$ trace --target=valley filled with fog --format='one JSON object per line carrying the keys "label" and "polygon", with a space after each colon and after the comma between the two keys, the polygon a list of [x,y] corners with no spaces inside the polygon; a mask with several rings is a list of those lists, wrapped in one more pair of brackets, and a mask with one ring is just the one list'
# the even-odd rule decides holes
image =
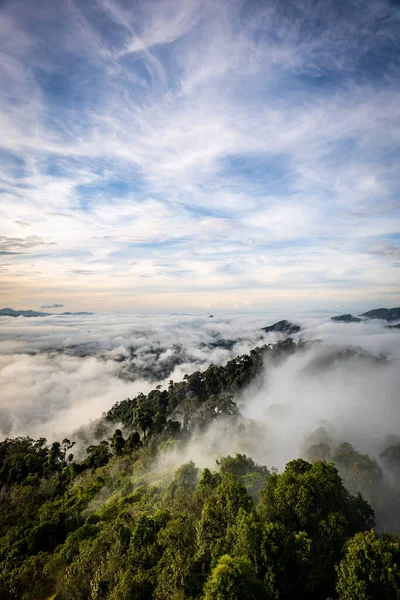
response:
{"label": "valley filled with fog", "polygon": [[[170,380],[178,382],[191,373],[204,370],[211,364],[219,366],[264,344],[273,344],[288,337],[285,333],[262,331],[267,326],[288,315],[234,315],[211,317],[207,315],[153,315],[95,314],[79,316],[51,316],[38,318],[2,317],[0,324],[0,384],[1,388],[0,429],[2,437],[22,435],[60,439],[97,420],[117,402],[149,391],[159,385],[166,390]],[[195,439],[187,451],[189,457],[197,456],[200,464],[209,464],[217,456],[228,453],[245,452],[260,461],[281,467],[294,456],[301,454],[305,438],[321,426],[336,444],[346,439],[361,451],[378,456],[388,436],[397,435],[400,430],[400,419],[398,411],[400,382],[400,333],[384,321],[374,320],[357,323],[335,323],[327,316],[309,317],[290,315],[290,321],[301,327],[292,337],[294,341],[306,341],[305,349],[272,364],[265,359],[263,375],[252,382],[235,397],[246,426],[246,434],[232,435],[218,422],[210,426],[205,444],[203,438],[197,448]]]}

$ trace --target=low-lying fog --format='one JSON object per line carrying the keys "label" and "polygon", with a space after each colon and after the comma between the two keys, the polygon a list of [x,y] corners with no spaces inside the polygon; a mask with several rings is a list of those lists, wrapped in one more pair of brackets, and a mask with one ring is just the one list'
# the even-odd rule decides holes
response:
{"label": "low-lying fog", "polygon": [[[184,374],[204,369],[211,363],[219,365],[264,343],[274,343],[286,336],[275,333],[265,334],[261,329],[287,316],[244,315],[222,318],[197,317],[188,315],[99,315],[2,318],[0,324],[0,436],[30,435],[34,437],[60,438],[71,434],[77,428],[99,417],[117,401],[152,389],[159,383],[166,386],[170,379],[181,380]],[[379,321],[356,323],[332,323],[328,317],[315,318],[291,317],[302,329],[293,339],[320,340],[305,352],[295,354],[278,366],[266,365],[267,375],[263,387],[250,386],[238,400],[242,414],[253,422],[244,436],[228,432],[221,439],[221,424],[208,432],[207,444],[216,446],[216,453],[246,452],[261,463],[281,465],[300,454],[304,437],[323,424],[333,439],[352,442],[359,450],[377,454],[384,436],[400,433],[400,332]],[[384,353],[389,360],[381,363],[355,357],[340,361],[330,360],[332,348],[358,347],[376,356]]]}

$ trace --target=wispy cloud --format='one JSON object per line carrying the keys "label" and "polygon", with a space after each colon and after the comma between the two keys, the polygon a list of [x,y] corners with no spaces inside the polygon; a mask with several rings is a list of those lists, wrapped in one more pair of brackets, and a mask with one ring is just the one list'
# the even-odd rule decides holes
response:
{"label": "wispy cloud", "polygon": [[[4,236],[0,236],[0,254],[4,255],[11,254],[17,254],[32,253],[32,251],[38,247],[49,244],[40,237],[35,235],[31,235],[23,238],[13,238]],[[54,241],[49,243],[54,244]]]}
{"label": "wispy cloud", "polygon": [[[128,307],[130,293],[135,299],[135,308],[168,305],[203,306],[218,301],[243,303],[249,295],[260,305],[286,297],[296,301],[315,292],[319,302],[347,293],[367,297],[400,293],[397,250],[399,246],[398,151],[400,139],[400,10],[394,2],[379,0],[373,3],[319,1],[251,3],[200,0],[127,3],[115,0],[62,0],[52,5],[39,1],[32,7],[6,1],[0,14],[1,62],[0,218],[2,223],[1,253],[10,263],[2,289],[11,303],[21,295],[33,301],[66,291],[71,305],[79,306],[79,295],[92,308]],[[40,272],[40,283],[27,266],[33,255]]]}

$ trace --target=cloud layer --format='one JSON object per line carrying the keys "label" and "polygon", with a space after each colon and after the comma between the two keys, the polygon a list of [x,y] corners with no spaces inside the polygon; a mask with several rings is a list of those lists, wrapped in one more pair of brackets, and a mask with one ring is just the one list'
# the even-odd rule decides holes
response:
{"label": "cloud layer", "polygon": [[398,149],[400,140],[399,61],[399,5],[389,0],[338,2],[328,0],[260,3],[244,1],[164,0],[134,3],[121,0],[62,0],[52,4],[39,0],[32,7],[10,0],[4,2],[0,13],[1,145],[1,292],[7,306],[37,308],[50,297],[72,309],[156,310],[216,307],[239,308],[303,304],[325,306],[331,302],[364,300],[394,305],[399,295],[399,199]]}
{"label": "cloud layer", "polygon": [[98,418],[117,401],[152,389],[160,381],[167,386],[169,377],[180,381],[186,373],[205,368],[211,363],[223,364],[233,356],[246,352],[266,338],[260,328],[265,322],[265,318],[253,317],[230,319],[214,319],[181,315],[160,318],[156,315],[115,315],[64,316],[55,315],[36,318],[1,318],[2,338],[0,342],[0,386],[3,391],[0,406],[0,435],[26,435],[54,437],[69,435],[78,427]]}
{"label": "cloud layer", "polygon": [[[204,369],[211,363],[224,364],[232,357],[245,353],[255,346],[278,341],[283,335],[275,333],[264,334],[260,327],[271,324],[275,319],[267,316],[236,316],[212,319],[187,315],[172,315],[168,317],[153,315],[115,315],[53,316],[38,318],[2,317],[2,338],[0,342],[0,436],[17,435],[45,436],[52,439],[71,435],[75,429],[98,418],[116,402],[154,388],[159,383],[166,387],[170,379],[180,381],[185,374]],[[321,340],[304,355],[291,359],[278,368],[267,369],[266,386],[250,388],[240,400],[244,414],[253,420],[265,442],[253,445],[254,433],[229,442],[227,451],[246,451],[258,458],[257,450],[265,452],[276,462],[275,455],[271,454],[270,445],[277,435],[287,440],[277,445],[285,452],[298,453],[296,444],[325,418],[338,426],[339,433],[346,431],[346,418],[350,428],[360,436],[367,419],[370,431],[395,433],[400,352],[398,330],[389,330],[381,322],[336,324],[323,317],[296,317],[303,330],[297,335],[309,340]],[[385,353],[391,361],[387,366],[376,366],[360,361],[349,361],[339,364],[327,362],[328,368],[321,372],[312,366],[335,348],[359,347],[376,356]],[[210,447],[216,455],[222,452],[211,430]],[[285,412],[271,412],[270,406],[282,404]],[[380,413],[382,422],[380,427],[376,421]],[[267,433],[274,423],[274,434]]]}

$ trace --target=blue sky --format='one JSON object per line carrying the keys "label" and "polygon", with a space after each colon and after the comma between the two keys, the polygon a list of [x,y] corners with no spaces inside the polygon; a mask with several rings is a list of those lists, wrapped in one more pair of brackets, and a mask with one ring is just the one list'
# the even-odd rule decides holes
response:
{"label": "blue sky", "polygon": [[287,306],[312,308],[400,304],[400,224],[399,220],[400,158],[400,3],[392,1],[311,1],[169,0],[165,1],[69,0],[27,2],[3,0],[0,11],[0,285],[3,304],[19,308],[63,304],[65,309],[118,310],[260,310]]}

